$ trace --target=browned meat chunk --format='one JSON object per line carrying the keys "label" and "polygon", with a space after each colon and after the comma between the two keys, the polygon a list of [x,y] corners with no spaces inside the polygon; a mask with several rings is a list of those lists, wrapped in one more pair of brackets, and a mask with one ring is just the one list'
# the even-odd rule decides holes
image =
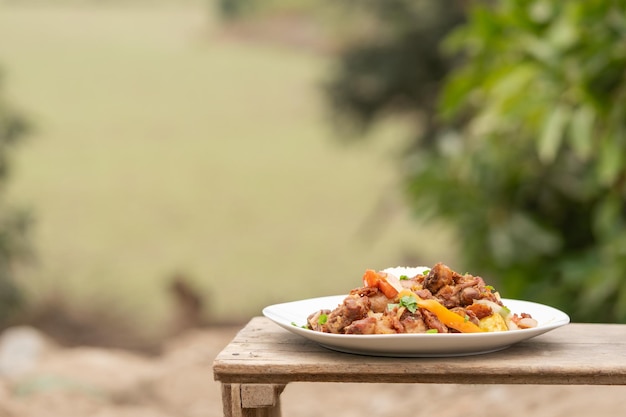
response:
{"label": "browned meat chunk", "polygon": [[480,325],[480,323],[479,319],[473,311],[466,309],[465,310],[465,315],[470,319],[468,320],[477,325]]}
{"label": "browned meat chunk", "polygon": [[483,304],[473,304],[466,307],[466,310],[471,311],[479,320],[483,318],[487,317],[493,314],[492,308],[490,306]]}
{"label": "browned meat chunk", "polygon": [[323,332],[324,330],[323,320],[319,319],[324,315],[327,317],[331,312],[331,310],[325,309],[326,310],[321,310],[311,314],[307,319],[308,327],[313,330]]}
{"label": "browned meat chunk", "polygon": [[424,280],[423,284],[424,288],[429,290],[433,295],[446,285],[453,285],[454,281],[453,277],[454,273],[451,269],[442,263],[437,263],[430,271]]}
{"label": "browned meat chunk", "polygon": [[436,295],[439,300],[444,306],[448,308],[452,308],[459,305],[459,301],[458,288],[454,286],[450,285],[446,285],[438,291]]}
{"label": "browned meat chunk", "polygon": [[351,294],[346,298],[340,306],[331,312],[325,325],[325,330],[330,333],[343,333],[344,328],[354,321],[365,318],[370,307],[369,297],[361,297],[358,295]]}
{"label": "browned meat chunk", "polygon": [[430,291],[426,289],[421,289],[414,292],[419,297],[423,299],[433,299],[434,297]]}
{"label": "browned meat chunk", "polygon": [[345,334],[375,334],[377,326],[377,320],[374,316],[370,316],[353,322],[349,325],[345,327]]}
{"label": "browned meat chunk", "polygon": [[466,319],[467,321],[471,321],[472,323],[477,325],[479,324],[479,320],[476,316],[474,312],[465,308],[461,307],[456,307],[451,309],[451,311]]}
{"label": "browned meat chunk", "polygon": [[428,329],[436,329],[438,333],[449,333],[448,329],[436,316],[436,315],[425,309],[421,309],[421,312],[424,318],[424,321]]}
{"label": "browned meat chunk", "polygon": [[369,297],[370,302],[371,310],[376,313],[381,313],[385,311],[390,301],[382,292],[377,292],[377,293]]}
{"label": "browned meat chunk", "polygon": [[375,295],[379,293],[379,291],[377,288],[366,286],[362,287],[356,288],[350,291],[349,295],[357,295],[361,297],[370,297]]}
{"label": "browned meat chunk", "polygon": [[393,313],[387,310],[381,317],[377,324],[377,328],[376,332],[381,334],[385,334],[402,333],[403,329],[397,316]]}
{"label": "browned meat chunk", "polygon": [[480,294],[479,290],[473,287],[466,287],[461,290],[459,294],[459,301],[461,305],[467,306],[473,304],[475,299],[480,299]]}
{"label": "browned meat chunk", "polygon": [[496,295],[489,290],[485,284],[484,280],[480,277],[468,274],[462,275],[452,270],[441,262],[433,267],[424,281],[424,289],[430,291],[434,297],[438,299],[444,306],[450,309],[457,307],[465,307],[473,304],[474,300],[481,299],[486,299],[501,304]]}
{"label": "browned meat chunk", "polygon": [[400,321],[404,329],[404,333],[421,333],[426,331],[427,327],[423,319],[421,314],[418,309],[415,314],[407,314],[403,315]]}

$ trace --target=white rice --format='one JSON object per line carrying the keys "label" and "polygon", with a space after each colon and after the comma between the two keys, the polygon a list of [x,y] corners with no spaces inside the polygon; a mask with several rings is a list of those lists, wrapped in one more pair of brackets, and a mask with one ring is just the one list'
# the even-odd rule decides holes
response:
{"label": "white rice", "polygon": [[406,277],[412,278],[418,274],[422,274],[426,271],[430,270],[430,267],[423,266],[413,267],[409,267],[398,266],[394,267],[388,267],[382,271],[393,275],[399,278],[403,275],[408,276]]}

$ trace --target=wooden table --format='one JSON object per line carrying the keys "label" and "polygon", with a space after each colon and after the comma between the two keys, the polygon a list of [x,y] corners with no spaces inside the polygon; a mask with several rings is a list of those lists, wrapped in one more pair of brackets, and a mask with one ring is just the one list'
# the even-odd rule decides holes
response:
{"label": "wooden table", "polygon": [[374,382],[397,383],[518,384],[579,385],[626,385],[626,325],[608,324],[570,324],[498,352],[472,356],[444,358],[391,358],[354,355],[329,350],[289,332],[263,317],[255,317],[244,327],[216,358],[213,365],[214,378],[221,382],[224,413],[226,417],[255,416],[280,417],[280,394],[288,382]]}

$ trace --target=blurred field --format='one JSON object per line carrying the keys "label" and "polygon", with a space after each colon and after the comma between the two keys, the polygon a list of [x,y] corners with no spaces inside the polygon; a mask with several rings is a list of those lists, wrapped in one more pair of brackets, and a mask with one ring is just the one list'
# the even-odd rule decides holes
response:
{"label": "blurred field", "polygon": [[213,321],[236,321],[258,314],[269,303],[344,292],[357,285],[363,270],[408,263],[430,264],[440,259],[454,265],[454,253],[444,232],[413,223],[399,199],[392,155],[403,144],[404,128],[390,123],[373,134],[371,142],[351,147],[340,146],[325,117],[318,85],[327,74],[332,59],[304,50],[224,36],[204,1],[153,5],[85,4],[78,6],[0,2],[0,66],[4,69],[7,97],[30,117],[36,130],[16,152],[7,200],[31,209],[35,220],[33,236],[38,262],[23,273],[24,283],[35,303],[49,293],[59,293],[68,303],[84,308],[103,306],[128,314],[129,320],[155,332],[167,321],[171,307],[166,288],[173,274],[181,272],[198,288],[206,302],[206,316]]}

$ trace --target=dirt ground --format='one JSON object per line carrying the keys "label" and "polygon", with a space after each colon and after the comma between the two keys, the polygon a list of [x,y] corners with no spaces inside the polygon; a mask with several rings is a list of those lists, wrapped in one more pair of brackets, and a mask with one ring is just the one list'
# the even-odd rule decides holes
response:
{"label": "dirt ground", "polygon": [[[235,327],[201,329],[189,331],[169,342],[158,356],[146,356],[122,350],[87,347],[60,348],[37,330],[27,327],[9,329],[0,336],[0,417],[210,417],[222,415],[220,387],[213,379],[211,365],[215,356],[232,338],[239,328]],[[449,385],[371,384],[331,384],[295,383],[287,386],[282,398],[284,416],[395,416],[429,416],[435,414],[439,417],[458,416],[478,417],[501,416],[511,417],[544,416],[556,417],[620,416],[626,409],[626,387],[563,386]]]}

